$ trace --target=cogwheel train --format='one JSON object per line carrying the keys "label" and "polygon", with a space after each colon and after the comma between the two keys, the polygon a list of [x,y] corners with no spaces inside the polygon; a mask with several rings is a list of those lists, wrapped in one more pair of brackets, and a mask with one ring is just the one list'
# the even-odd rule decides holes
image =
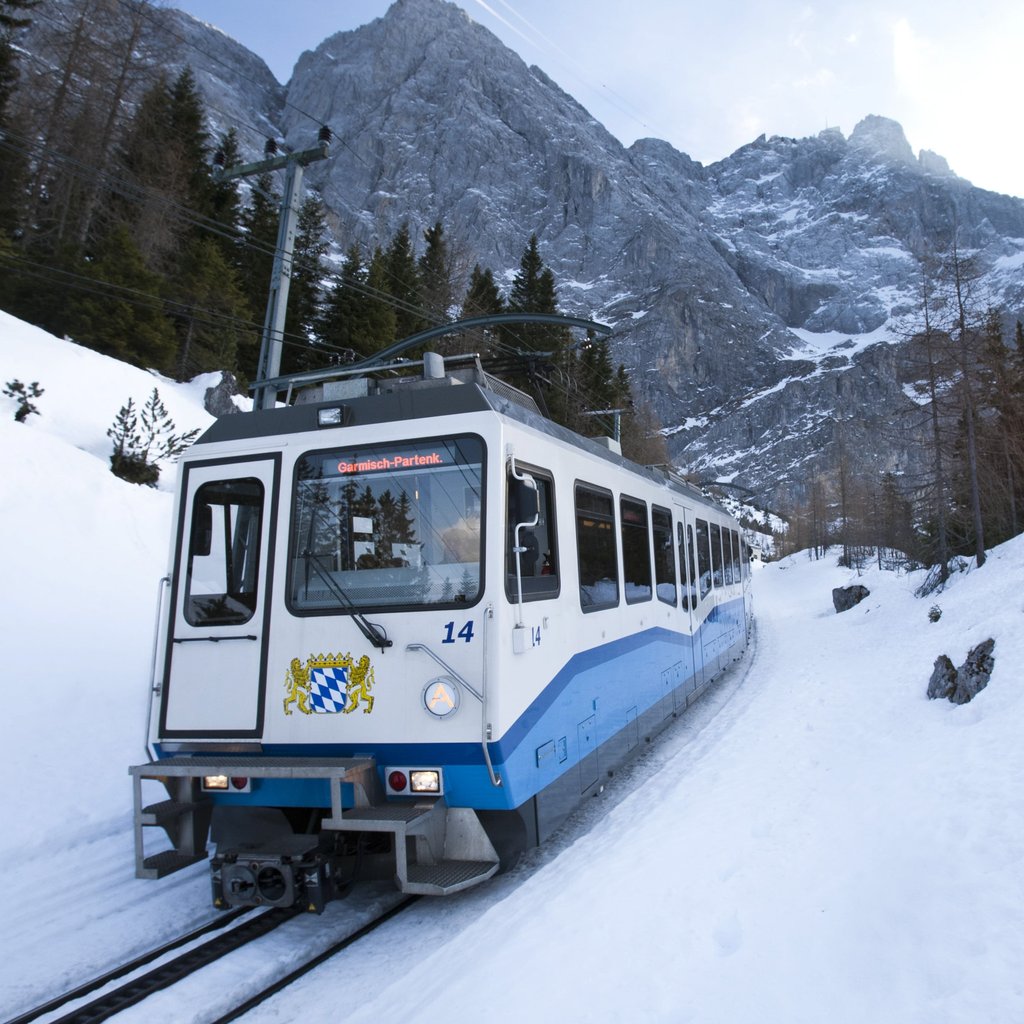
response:
{"label": "cogwheel train", "polygon": [[448,361],[429,353],[415,379],[381,372],[319,380],[283,407],[221,418],[182,456],[169,573],[161,582],[149,732],[150,763],[133,766],[136,874],[155,879],[206,858],[212,841],[211,878],[215,906],[301,906],[318,913],[358,878],[391,877],[403,892],[441,895],[479,884],[524,848],[542,841],[655,732],[682,710],[746,647],[751,619],[748,555],[737,525],[721,507],[672,474],[624,461],[611,441],[584,438],[545,419],[527,396],[490,376],[472,356]]}

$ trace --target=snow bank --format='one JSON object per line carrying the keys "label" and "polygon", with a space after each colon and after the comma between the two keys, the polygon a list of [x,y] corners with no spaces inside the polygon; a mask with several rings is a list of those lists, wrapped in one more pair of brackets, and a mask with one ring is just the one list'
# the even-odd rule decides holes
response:
{"label": "snow bank", "polygon": [[[757,650],[544,848],[509,874],[445,902],[425,901],[246,1018],[250,1020],[318,1022],[449,1021],[483,1011],[491,1021],[556,1020],[819,1024],[974,1024],[1024,1019],[1024,788],[1024,707],[1019,666],[1024,663],[1024,540],[993,550],[987,564],[922,602],[912,594],[920,578],[869,571],[861,576],[798,555],[756,573]],[[5,815],[0,850],[19,883],[9,888],[0,952],[5,1018],[134,952],[213,915],[202,865],[157,883],[133,879],[129,765],[144,757],[145,717],[157,580],[166,571],[171,494],[124,483],[109,474],[105,430],[129,395],[143,402],[155,383],[180,430],[206,424],[201,384],[182,387],[55,339],[0,314],[2,378],[41,382],[40,415],[14,424],[14,403],[0,400],[0,437],[5,479],[0,495],[0,527],[6,540],[0,618],[6,697],[0,724],[0,791]],[[159,1010],[142,1005],[125,1019],[207,1020],[213,1006],[243,995],[268,963],[320,947],[369,906],[356,899],[290,925],[287,937],[238,954]],[[934,659],[944,652],[960,665],[970,648],[990,636],[996,640],[993,679],[973,703],[959,707],[924,696]],[[871,596],[841,616],[832,610],[831,589],[854,582],[868,586]]]}

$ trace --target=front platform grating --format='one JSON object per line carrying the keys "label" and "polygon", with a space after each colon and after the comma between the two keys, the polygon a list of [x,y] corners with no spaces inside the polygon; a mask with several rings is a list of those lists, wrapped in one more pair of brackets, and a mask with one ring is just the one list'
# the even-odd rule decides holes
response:
{"label": "front platform grating", "polygon": [[493,876],[498,868],[498,863],[478,861],[450,860],[443,860],[433,865],[424,865],[412,864],[408,865],[408,886],[406,891],[433,895],[443,895],[471,887]]}
{"label": "front platform grating", "polygon": [[349,773],[357,774],[376,767],[373,758],[307,758],[267,757],[240,755],[226,755],[222,757],[194,757],[178,755],[146,764],[130,767],[130,774],[147,778],[164,777],[189,777],[196,778],[219,774],[244,775],[260,778],[342,778]]}

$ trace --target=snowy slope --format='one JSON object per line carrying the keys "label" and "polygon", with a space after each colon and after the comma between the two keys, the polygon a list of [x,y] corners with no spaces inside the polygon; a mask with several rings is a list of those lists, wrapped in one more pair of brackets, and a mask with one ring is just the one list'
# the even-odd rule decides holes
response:
{"label": "snowy slope", "polygon": [[[444,902],[426,901],[245,1019],[255,1021],[327,1021],[452,1021],[482,1012],[492,1021],[540,1020],[942,1024],[1024,1020],[1024,749],[1022,539],[995,550],[984,568],[959,577],[946,592],[923,601],[912,596],[919,577],[866,572],[870,598],[838,617],[829,594],[854,574],[801,556],[764,568],[756,577],[757,650],[547,846],[492,883]],[[180,429],[204,425],[203,381],[181,387],[47,336],[0,313],[0,377],[41,383],[40,415],[14,424],[14,403],[0,398],[0,529],[6,541],[0,619],[5,695],[0,725],[1,854],[10,871],[0,952],[0,1018],[17,1013],[133,952],[213,916],[201,865],[157,883],[133,879],[129,765],[144,758],[144,724],[157,579],[165,572],[172,493],[125,484],[108,473],[106,428],[129,395],[142,402],[155,383]],[[196,978],[187,991],[127,1013],[127,1020],[206,1021],[278,961],[292,963],[389,898],[378,889],[291,924],[285,934]],[[959,707],[924,696],[933,660],[945,652],[959,665],[974,644],[996,638],[993,680],[972,704]]]}

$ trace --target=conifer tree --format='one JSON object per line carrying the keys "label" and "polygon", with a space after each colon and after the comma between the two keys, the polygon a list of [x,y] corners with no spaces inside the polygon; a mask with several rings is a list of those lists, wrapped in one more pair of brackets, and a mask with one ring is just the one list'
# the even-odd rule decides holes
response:
{"label": "conifer tree", "polygon": [[[507,303],[509,312],[552,314],[558,313],[557,297],[554,274],[544,263],[540,255],[538,237],[532,234],[520,261],[520,268],[513,280]],[[567,333],[562,328],[539,325],[524,324],[514,327],[510,343],[519,348],[534,351],[554,351],[568,343]]]}
{"label": "conifer tree", "polygon": [[[360,246],[355,242],[349,249],[325,306],[319,329],[322,343],[331,350],[341,350],[341,360],[362,358],[373,354],[394,341],[394,310],[376,293],[384,276],[383,267],[384,257],[381,250],[377,250],[369,267],[365,266]],[[332,354],[332,358],[339,358],[339,354]]]}
{"label": "conifer tree", "polygon": [[[35,0],[4,0],[0,5],[0,140],[14,124],[14,116],[10,108],[10,101],[19,77],[17,53],[12,41],[12,33],[30,22],[27,16]],[[23,218],[23,191],[27,176],[27,166],[23,155],[15,147],[1,146],[0,151],[0,182],[4,183],[0,191],[0,240],[13,235]]]}
{"label": "conifer tree", "polygon": [[258,176],[252,183],[249,202],[242,213],[241,227],[244,244],[238,253],[239,281],[245,294],[254,327],[246,336],[239,349],[239,368],[246,379],[253,379],[257,370],[277,237],[281,195],[275,191],[273,175],[268,172]]}
{"label": "conifer tree", "polygon": [[178,347],[173,325],[164,315],[160,299],[162,279],[147,268],[127,229],[122,227],[112,231],[97,252],[96,258],[82,272],[96,283],[94,290],[75,292],[65,318],[65,331],[75,340],[96,350],[142,367],[165,371],[171,369]]}
{"label": "conifer tree", "polygon": [[454,301],[452,254],[444,233],[442,224],[438,221],[423,233],[426,246],[417,263],[420,301],[423,308],[435,322],[440,323],[450,320],[450,311]]}
{"label": "conifer tree", "polygon": [[[489,268],[483,270],[477,262],[471,272],[469,284],[460,312],[459,319],[466,319],[504,313],[505,309],[504,300],[494,280],[493,273]],[[494,329],[476,328],[469,332],[466,342],[471,350],[484,354],[491,352],[497,346],[493,343],[499,333]]]}
{"label": "conifer tree", "polygon": [[228,263],[220,246],[212,236],[192,239],[187,246],[177,272],[168,287],[175,298],[169,304],[170,313],[178,328],[179,347],[174,374],[180,380],[187,380],[200,373],[222,370],[237,370],[238,351],[251,331],[247,302],[233,269]]}
{"label": "conifer tree", "polygon": [[[211,218],[224,228],[224,234],[215,236],[230,262],[237,266],[239,257],[238,252],[242,244],[238,233],[242,223],[243,207],[240,192],[240,178],[233,177],[225,179],[213,179],[212,184],[211,203],[212,207]],[[220,140],[219,152],[224,160],[223,167],[233,167],[241,163],[241,150],[236,129],[232,127]]]}
{"label": "conifer tree", "polygon": [[173,179],[189,210],[211,220],[215,216],[218,186],[210,173],[210,149],[205,110],[192,69],[187,65],[174,81],[170,94],[169,118],[170,152],[165,152],[165,158],[174,162]]}
{"label": "conifer tree", "polygon": [[281,372],[286,373],[318,368],[327,364],[328,356],[324,350],[317,351],[316,336],[320,312],[322,262],[327,252],[326,228],[323,204],[317,197],[308,195],[300,208],[295,239],[285,324],[285,343],[282,355]]}
{"label": "conifer tree", "polygon": [[420,312],[421,299],[420,284],[408,222],[402,224],[387,248],[385,265],[386,279],[385,290],[397,300],[395,310],[395,326],[396,340],[401,340],[426,328],[428,324]]}
{"label": "conifer tree", "polygon": [[387,301],[389,275],[387,256],[381,248],[377,246],[370,263],[366,279],[366,286],[369,292],[369,300],[366,305],[365,314],[365,324],[359,337],[360,350],[371,355],[390,345],[401,338],[409,335],[399,333],[398,314],[393,305]]}

